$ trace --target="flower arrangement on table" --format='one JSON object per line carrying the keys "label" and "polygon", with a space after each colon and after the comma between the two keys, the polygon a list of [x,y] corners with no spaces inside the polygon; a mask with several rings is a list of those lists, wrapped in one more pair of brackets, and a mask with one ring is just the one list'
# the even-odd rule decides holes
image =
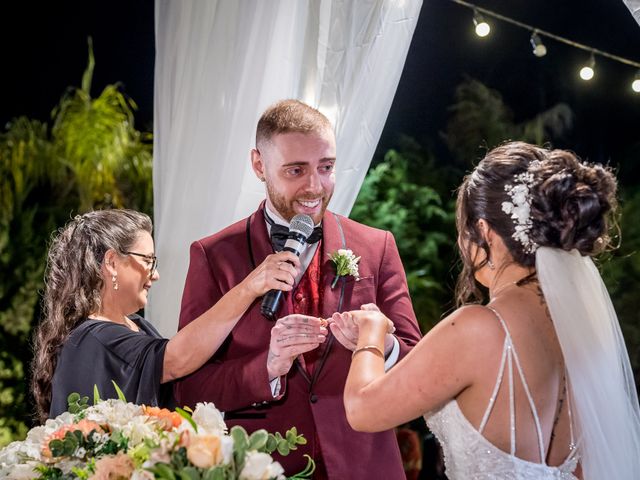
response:
{"label": "flower arrangement on table", "polygon": [[[55,480],[90,479],[101,480],[131,479],[138,480],[164,479],[173,480],[257,480],[285,479],[283,467],[269,455],[275,450],[284,456],[307,441],[293,427],[284,436],[259,430],[249,435],[242,427],[234,426],[228,433],[222,415],[212,403],[198,403],[193,413],[179,408],[175,411],[127,403],[119,391],[120,398],[101,401],[94,389],[94,405],[89,407],[87,398],[74,393],[69,396],[69,411],[29,431],[26,440],[12,443],[0,451],[0,478]],[[308,457],[307,468],[290,479],[310,478],[314,468],[313,460]]]}

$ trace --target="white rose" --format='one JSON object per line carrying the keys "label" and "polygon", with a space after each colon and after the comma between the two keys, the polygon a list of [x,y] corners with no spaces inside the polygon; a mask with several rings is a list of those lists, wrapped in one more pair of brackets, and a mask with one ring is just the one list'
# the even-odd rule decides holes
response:
{"label": "white rose", "polygon": [[128,423],[121,428],[121,432],[129,439],[129,447],[133,447],[145,441],[145,439],[157,442],[159,441],[159,436],[153,423],[148,421],[147,417],[141,416],[136,416]]}
{"label": "white rose", "polygon": [[193,413],[192,418],[198,426],[198,433],[203,433],[221,436],[228,431],[225,422],[224,424],[223,416],[213,403],[208,402],[204,403],[197,403],[196,407]]}
{"label": "white rose", "polygon": [[278,462],[274,462],[271,456],[265,453],[250,451],[245,458],[245,464],[239,476],[239,480],[268,480],[272,478],[278,478],[284,474],[284,470]]}
{"label": "white rose", "polygon": [[221,436],[221,440],[222,464],[230,464],[233,458],[234,444],[233,439],[229,436]]}

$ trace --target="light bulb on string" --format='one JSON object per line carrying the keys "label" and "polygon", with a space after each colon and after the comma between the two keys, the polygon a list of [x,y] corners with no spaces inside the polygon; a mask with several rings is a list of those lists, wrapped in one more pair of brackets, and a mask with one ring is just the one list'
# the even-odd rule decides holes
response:
{"label": "light bulb on string", "polygon": [[485,21],[483,16],[476,10],[474,10],[473,20],[475,27],[475,33],[480,37],[486,37],[490,32],[491,28],[489,24]]}
{"label": "light bulb on string", "polygon": [[533,54],[537,57],[544,57],[547,53],[547,48],[543,43],[537,31],[534,30],[530,39],[530,42],[533,49]]}
{"label": "light bulb on string", "polygon": [[631,85],[633,91],[637,93],[640,93],[640,70],[638,70],[638,71],[635,75],[635,77]]}
{"label": "light bulb on string", "polygon": [[589,60],[588,64],[582,67],[579,73],[581,79],[587,81],[591,80],[594,76],[595,60],[593,53],[592,53]]}

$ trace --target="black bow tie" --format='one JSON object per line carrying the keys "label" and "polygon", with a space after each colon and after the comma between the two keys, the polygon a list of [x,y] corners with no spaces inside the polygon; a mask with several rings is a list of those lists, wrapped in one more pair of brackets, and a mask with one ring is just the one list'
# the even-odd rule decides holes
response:
{"label": "black bow tie", "polygon": [[[270,226],[270,235],[271,243],[275,252],[281,252],[289,235],[289,228],[285,226],[277,224],[264,212],[265,219]],[[312,233],[307,239],[307,244],[312,244],[318,242],[322,237],[322,226],[316,226]]]}

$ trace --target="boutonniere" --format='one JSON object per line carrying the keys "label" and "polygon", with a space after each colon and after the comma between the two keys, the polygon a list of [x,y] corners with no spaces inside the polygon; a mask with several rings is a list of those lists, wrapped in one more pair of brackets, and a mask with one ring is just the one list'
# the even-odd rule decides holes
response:
{"label": "boutonniere", "polygon": [[356,257],[351,249],[340,249],[328,255],[334,264],[336,269],[336,275],[330,287],[334,288],[339,278],[350,275],[354,277],[358,281],[360,277],[359,276],[358,263],[361,257]]}

